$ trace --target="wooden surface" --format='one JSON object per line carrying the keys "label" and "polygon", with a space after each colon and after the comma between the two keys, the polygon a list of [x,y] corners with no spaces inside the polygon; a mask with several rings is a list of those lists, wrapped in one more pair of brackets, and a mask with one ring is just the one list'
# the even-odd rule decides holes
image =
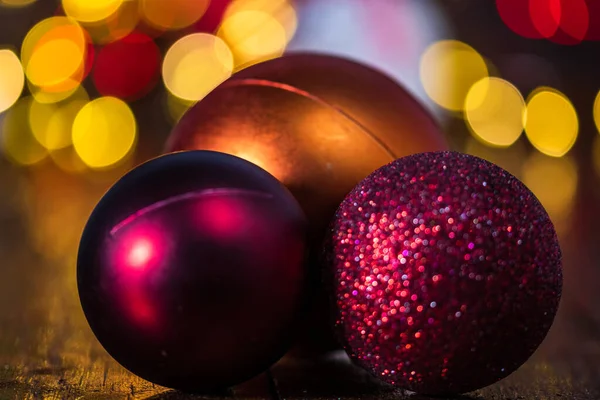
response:
{"label": "wooden surface", "polygon": [[[96,341],[86,323],[78,302],[75,279],[75,258],[78,238],[89,211],[113,178],[98,182],[67,175],[47,166],[24,171],[0,162],[0,181],[3,185],[0,200],[0,399],[179,399],[192,398],[148,383],[130,374],[113,361]],[[564,254],[565,281],[563,298],[557,318],[548,337],[533,358],[517,372],[502,382],[472,394],[468,398],[515,400],[520,399],[600,399],[600,267],[598,263],[596,193],[594,181],[581,183],[582,190],[568,215],[560,220],[559,231]],[[286,359],[271,370],[276,386],[264,375],[226,393],[203,396],[210,398],[377,398],[402,398],[406,394],[391,391],[348,363],[342,354],[335,354],[317,364]]]}

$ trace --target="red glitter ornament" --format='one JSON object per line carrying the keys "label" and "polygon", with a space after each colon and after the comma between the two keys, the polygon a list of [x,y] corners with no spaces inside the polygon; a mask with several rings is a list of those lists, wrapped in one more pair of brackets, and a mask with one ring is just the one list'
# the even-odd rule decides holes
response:
{"label": "red glitter ornament", "polygon": [[553,225],[541,204],[523,184],[503,169],[479,158],[454,152],[434,152],[405,157],[380,168],[359,184],[342,203],[334,219],[328,250],[333,269],[338,330],[348,353],[356,362],[382,379],[398,387],[426,394],[463,393],[489,385],[509,375],[530,357],[544,338],[552,323],[559,303],[562,285],[561,253]]}

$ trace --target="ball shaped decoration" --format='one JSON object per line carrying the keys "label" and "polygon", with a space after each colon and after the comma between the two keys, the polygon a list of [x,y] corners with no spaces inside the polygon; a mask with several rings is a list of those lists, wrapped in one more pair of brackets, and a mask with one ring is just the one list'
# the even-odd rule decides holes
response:
{"label": "ball shaped decoration", "polygon": [[[346,194],[361,180],[376,169],[402,156],[427,151],[446,150],[446,144],[442,133],[429,113],[398,83],[372,68],[341,58],[315,54],[293,54],[252,66],[237,73],[218,87],[190,109],[174,129],[167,145],[167,151],[201,149],[220,151],[244,158],[264,168],[285,184],[299,202],[309,220],[310,265],[317,266],[323,238],[335,211]],[[333,335],[320,335],[329,324],[325,295],[316,295],[320,317],[316,317],[303,337],[310,347],[328,349],[335,347]]]}
{"label": "ball shaped decoration", "polygon": [[492,384],[513,372],[529,358],[547,334],[558,308],[562,286],[561,253],[554,228],[545,210],[529,189],[513,176],[496,165],[476,157],[453,152],[430,152],[401,158],[375,171],[352,190],[338,209],[327,248],[332,275],[337,330],[347,352],[358,364],[390,384],[419,393],[435,395],[464,393]]}
{"label": "ball shaped decoration", "polygon": [[253,164],[231,155],[208,151],[191,151],[162,156],[143,164],[124,176],[106,193],[92,213],[81,238],[77,264],[77,282],[82,307],[90,327],[103,347],[121,364],[135,374],[156,384],[191,392],[220,390],[248,379],[265,370],[286,352],[293,338],[298,317],[305,305],[306,270],[304,260],[307,223],[302,210],[288,190],[271,175]]}

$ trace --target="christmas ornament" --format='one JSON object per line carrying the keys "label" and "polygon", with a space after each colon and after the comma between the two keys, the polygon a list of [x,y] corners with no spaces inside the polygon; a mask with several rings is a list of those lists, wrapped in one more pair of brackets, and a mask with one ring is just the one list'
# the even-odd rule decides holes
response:
{"label": "christmas ornament", "polygon": [[433,152],[406,157],[395,161],[376,171],[354,188],[338,209],[332,228],[328,250],[332,266],[338,329],[346,350],[356,362],[385,381],[399,387],[426,394],[447,394],[468,392],[488,385],[509,375],[528,359],[544,338],[552,323],[559,303],[562,284],[561,254],[554,228],[541,204],[523,184],[503,169],[479,158],[453,152]]}
{"label": "christmas ornament", "polygon": [[[298,200],[309,220],[311,257],[314,275],[319,275],[317,257],[328,225],[337,207],[349,190],[374,170],[398,157],[420,152],[447,149],[439,128],[426,110],[401,86],[384,75],[366,66],[339,58],[313,54],[296,54],[262,63],[243,70],[217,88],[188,111],[175,128],[167,146],[168,151],[196,149],[214,150],[236,155],[263,167],[286,185]],[[314,319],[305,325],[310,328],[303,334],[307,349],[324,350],[337,346],[328,330],[329,316],[325,313],[327,296],[322,293],[316,297]]]}
{"label": "christmas ornament", "polygon": [[118,362],[137,375],[161,385],[193,392],[215,390],[239,383],[263,371],[283,355],[292,339],[298,314],[303,305],[306,276],[303,260],[306,222],[301,209],[288,191],[272,176],[249,162],[230,155],[206,151],[195,151],[166,155],[143,164],[126,175],[112,187],[95,208],[85,228],[79,248],[77,276],[81,304],[91,328],[102,345]]}

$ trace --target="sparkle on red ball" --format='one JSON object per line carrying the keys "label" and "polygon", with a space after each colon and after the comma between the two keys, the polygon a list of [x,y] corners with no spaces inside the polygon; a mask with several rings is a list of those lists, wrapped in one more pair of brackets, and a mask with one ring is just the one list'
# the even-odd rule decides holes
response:
{"label": "sparkle on red ball", "polygon": [[97,54],[93,74],[93,81],[99,93],[104,96],[112,96],[127,100],[135,100],[148,93],[158,81],[160,68],[160,51],[150,36],[138,32],[134,32],[119,40],[105,45]]}
{"label": "sparkle on red ball", "polygon": [[377,170],[357,186],[347,197],[338,210],[333,225],[330,253],[333,268],[338,330],[346,350],[355,361],[384,380],[399,387],[427,394],[462,393],[484,387],[505,377],[527,360],[542,341],[551,325],[558,306],[562,284],[561,254],[554,228],[541,204],[523,184],[503,169],[476,157],[450,152],[437,152],[405,157]]}

